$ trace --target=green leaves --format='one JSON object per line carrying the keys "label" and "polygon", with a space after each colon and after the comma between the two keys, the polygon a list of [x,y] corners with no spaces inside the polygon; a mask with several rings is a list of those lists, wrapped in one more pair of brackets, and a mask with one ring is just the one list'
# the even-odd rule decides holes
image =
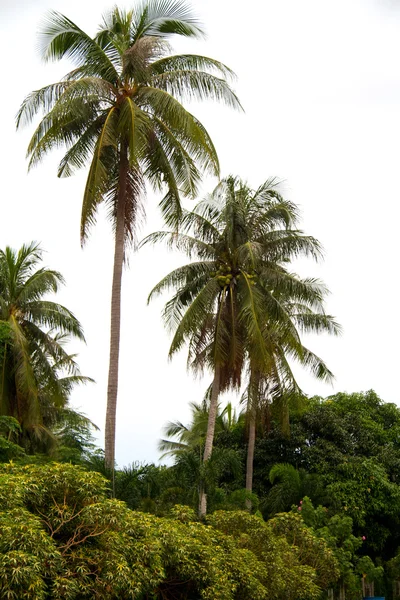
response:
{"label": "green leaves", "polygon": [[198,20],[194,15],[189,4],[181,0],[145,0],[136,4],[132,17],[131,34],[134,41],[145,35],[167,37],[171,35],[180,35],[190,37],[199,37],[203,36],[203,30]]}
{"label": "green leaves", "polygon": [[8,247],[0,253],[0,304],[2,329],[7,335],[0,342],[0,408],[1,414],[16,418],[21,425],[22,432],[11,432],[11,441],[20,443],[31,448],[46,447],[45,440],[55,442],[48,428],[56,421],[57,410],[66,406],[73,385],[87,380],[81,377],[73,356],[68,355],[63,346],[70,336],[84,341],[83,331],[78,319],[65,307],[43,297],[58,290],[64,279],[59,272],[40,266],[42,251],[38,244],[33,242],[22,247],[18,252]]}
{"label": "green leaves", "polygon": [[[329,571],[329,581],[335,578],[336,563],[326,543],[318,538],[295,516],[287,515],[284,526],[269,524],[243,511],[215,512],[205,524],[194,521],[194,512],[183,506],[176,506],[165,519],[127,509],[123,502],[107,499],[107,482],[99,475],[71,465],[20,466],[0,465],[0,595],[10,598],[101,598],[105,600],[128,598],[135,600],[145,597],[163,598],[171,596],[182,598],[202,597],[206,600],[225,600],[283,598],[294,600],[305,596],[316,600],[319,596],[321,575]],[[288,536],[296,531],[296,544],[288,542],[278,529]]]}
{"label": "green leaves", "polygon": [[63,15],[55,11],[51,11],[44,22],[39,37],[39,48],[44,60],[59,60],[64,57],[68,57],[79,66],[85,66],[85,70],[89,73],[110,81],[116,82],[119,79],[117,73],[112,63],[106,54],[96,41],[91,38],[69,19]]}
{"label": "green leaves", "polygon": [[166,91],[183,101],[188,100],[192,100],[201,101],[208,100],[221,102],[232,108],[241,108],[240,101],[225,79],[219,78],[207,72],[188,70],[182,70],[178,71],[166,71],[158,75],[152,75],[151,82],[153,86]]}
{"label": "green leaves", "polygon": [[115,106],[108,113],[103,125],[99,136],[96,142],[95,149],[86,184],[82,207],[81,224],[81,241],[84,242],[87,237],[88,231],[88,227],[94,223],[98,204],[103,200],[103,196],[110,190],[110,168],[113,162],[113,155],[117,145],[117,116]]}

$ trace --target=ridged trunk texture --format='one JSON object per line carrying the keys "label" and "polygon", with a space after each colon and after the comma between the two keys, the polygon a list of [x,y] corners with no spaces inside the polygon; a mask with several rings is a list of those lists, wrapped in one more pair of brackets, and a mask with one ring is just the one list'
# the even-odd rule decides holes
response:
{"label": "ridged trunk texture", "polygon": [[[253,476],[254,457],[256,425],[256,419],[254,407],[250,409],[249,418],[249,433],[247,453],[246,472],[246,490],[251,493],[252,492]],[[246,506],[250,511],[252,506],[251,500],[247,499],[246,502]]]}
{"label": "ridged trunk texture", "polygon": [[[246,490],[251,493],[252,493],[254,461],[254,455],[256,432],[256,424],[257,408],[259,400],[259,395],[260,375],[258,371],[252,367],[251,370],[249,385],[248,411],[249,427],[249,432],[247,452],[246,473]],[[250,511],[252,507],[251,499],[246,499],[246,508]]]}
{"label": "ridged trunk texture", "polygon": [[105,464],[108,469],[114,470],[115,456],[116,417],[118,384],[121,309],[121,288],[124,254],[125,228],[125,210],[127,187],[127,180],[129,165],[128,161],[127,146],[122,143],[120,152],[119,185],[117,203],[114,261],[112,287],[111,309],[110,352],[108,380],[107,405],[105,431]]}
{"label": "ridged trunk texture", "polygon": [[[207,462],[210,458],[212,453],[213,443],[215,431],[215,426],[218,407],[218,402],[220,387],[220,367],[216,365],[212,387],[208,421],[206,438],[203,459],[203,464]],[[199,492],[199,517],[204,518],[207,511],[207,496],[204,487],[204,482],[201,482]]]}

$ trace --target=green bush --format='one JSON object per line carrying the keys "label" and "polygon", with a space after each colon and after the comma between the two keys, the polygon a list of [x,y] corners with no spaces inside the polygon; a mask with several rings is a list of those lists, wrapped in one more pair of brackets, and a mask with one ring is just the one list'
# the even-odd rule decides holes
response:
{"label": "green bush", "polygon": [[[268,523],[243,511],[218,512],[210,517],[207,524],[197,522],[193,511],[185,507],[176,506],[168,518],[132,511],[122,502],[108,497],[108,482],[99,474],[69,464],[22,465],[4,464],[0,469],[0,596],[12,600],[52,598],[69,600],[90,598],[151,600],[164,599],[210,600],[317,599],[320,592],[320,568],[301,557],[300,547],[290,543]],[[325,568],[335,574],[335,562],[323,541],[315,538],[314,542],[320,561],[326,556]],[[312,531],[304,526],[299,528],[299,541],[302,537],[313,539]]]}

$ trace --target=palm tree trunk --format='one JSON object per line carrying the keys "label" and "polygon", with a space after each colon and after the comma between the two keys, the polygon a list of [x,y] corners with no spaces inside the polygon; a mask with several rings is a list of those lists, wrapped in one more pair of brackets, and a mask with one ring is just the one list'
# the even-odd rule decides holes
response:
{"label": "palm tree trunk", "polygon": [[[251,493],[252,491],[253,478],[254,456],[256,429],[256,417],[259,398],[259,387],[260,377],[258,372],[252,369],[250,376],[248,397],[249,433],[247,453],[246,474],[246,490]],[[251,499],[246,499],[246,508],[250,511],[252,507]]]}
{"label": "palm tree trunk", "polygon": [[339,593],[339,600],[345,600],[345,586],[343,582],[340,584]]}
{"label": "palm tree trunk", "polygon": [[[256,418],[255,411],[255,407],[251,407],[249,414],[249,433],[247,453],[246,474],[246,490],[251,493],[252,492],[253,476],[254,452],[255,446]],[[246,499],[246,506],[248,510],[251,510],[252,504],[250,499]]]}
{"label": "palm tree trunk", "polygon": [[118,377],[121,309],[121,288],[124,254],[125,228],[125,210],[127,187],[127,180],[129,165],[127,148],[126,144],[122,143],[120,151],[119,182],[117,205],[114,261],[112,287],[111,312],[110,351],[106,418],[105,431],[105,466],[109,469],[114,470],[115,458],[116,409],[117,405]]}
{"label": "palm tree trunk", "polygon": [[[209,413],[203,460],[203,465],[210,459],[212,452],[215,430],[215,426],[218,407],[218,400],[220,388],[220,367],[217,365],[215,369],[214,377],[211,394]],[[200,482],[199,497],[199,517],[204,518],[207,511],[207,496],[205,492],[204,481]]]}
{"label": "palm tree trunk", "polygon": [[2,410],[3,414],[7,414],[5,411],[4,391],[5,389],[5,372],[6,366],[7,348],[7,344],[5,344],[4,347],[4,352],[2,369],[2,373],[1,394],[1,401],[0,406]]}

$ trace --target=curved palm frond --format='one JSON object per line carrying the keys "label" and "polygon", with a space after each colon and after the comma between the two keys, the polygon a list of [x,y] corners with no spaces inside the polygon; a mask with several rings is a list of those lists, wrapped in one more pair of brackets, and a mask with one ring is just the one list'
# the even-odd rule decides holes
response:
{"label": "curved palm frond", "polygon": [[131,34],[134,41],[144,36],[155,36],[168,37],[172,35],[180,35],[190,37],[203,37],[204,33],[201,25],[199,21],[193,13],[191,7],[187,2],[180,0],[141,0],[132,12],[132,17]]}
{"label": "curved palm frond", "polygon": [[59,60],[65,57],[69,58],[79,66],[84,65],[86,70],[107,80],[117,82],[118,80],[118,74],[113,64],[99,44],[82,30],[78,26],[65,16],[55,11],[50,11],[43,23],[39,36],[39,46],[42,56],[45,61],[54,60]]}

